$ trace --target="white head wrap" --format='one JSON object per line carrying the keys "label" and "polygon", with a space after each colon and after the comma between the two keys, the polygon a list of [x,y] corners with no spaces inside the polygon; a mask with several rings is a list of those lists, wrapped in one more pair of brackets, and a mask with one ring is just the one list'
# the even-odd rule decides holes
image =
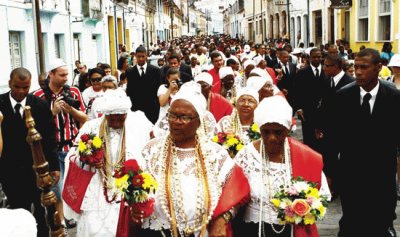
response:
{"label": "white head wrap", "polygon": [[199,74],[194,78],[194,80],[196,83],[200,81],[206,82],[207,84],[212,85],[213,85],[213,79],[211,75],[212,74],[210,74],[206,72],[203,72]]}
{"label": "white head wrap", "polygon": [[220,79],[221,79],[227,76],[228,75],[233,75],[234,77],[234,73],[232,68],[228,66],[226,67],[224,67],[220,68],[219,73]]}
{"label": "white head wrap", "polygon": [[171,104],[172,105],[175,101],[180,99],[185,100],[192,104],[199,116],[201,122],[206,112],[206,100],[204,96],[201,92],[201,87],[198,83],[191,81],[188,82],[184,83],[179,90],[172,99]]}
{"label": "white head wrap", "polygon": [[103,96],[96,99],[97,103],[95,104],[99,105],[96,108],[97,112],[100,112],[107,115],[114,114],[124,114],[131,110],[132,104],[130,99],[126,94],[126,93],[123,89],[119,88],[118,88],[114,90],[108,90],[104,92]]}
{"label": "white head wrap", "polygon": [[244,47],[244,51],[247,53],[249,53],[251,50],[250,46],[246,44]]}
{"label": "white head wrap", "polygon": [[272,82],[272,79],[268,73],[265,69],[258,68],[254,68],[250,73],[251,74],[256,74],[261,77],[266,77],[267,79],[269,78]]}
{"label": "white head wrap", "polygon": [[244,69],[248,68],[246,67],[250,65],[256,66],[255,62],[254,61],[249,59],[250,60],[246,60],[244,63],[244,65],[243,69]]}
{"label": "white head wrap", "polygon": [[247,87],[249,87],[257,91],[258,92],[267,82],[271,82],[269,83],[273,84],[272,80],[269,76],[269,78],[266,77],[254,76],[249,77],[249,78],[246,83]]}
{"label": "white head wrap", "polygon": [[201,70],[202,72],[211,70],[214,66],[210,64],[206,63],[201,66]]}
{"label": "white head wrap", "polygon": [[101,81],[101,83],[106,82],[113,82],[116,87],[118,87],[118,83],[116,77],[115,77],[111,75],[107,75],[103,77]]}
{"label": "white head wrap", "polygon": [[260,56],[258,56],[252,59],[255,61],[256,66],[258,66],[262,60],[266,61],[265,60],[263,57],[259,55]]}
{"label": "white head wrap", "polygon": [[277,123],[289,129],[290,129],[292,122],[292,107],[288,103],[286,99],[281,96],[272,96],[263,99],[259,104],[255,110],[254,115],[254,120],[260,127],[267,123]]}
{"label": "white head wrap", "polygon": [[68,64],[63,60],[59,58],[55,58],[55,59],[51,61],[49,67],[48,72],[49,72],[60,67],[64,66],[68,66]]}
{"label": "white head wrap", "polygon": [[240,97],[244,95],[249,95],[253,97],[257,102],[258,104],[259,102],[259,96],[258,91],[257,91],[250,87],[244,87],[238,90],[236,100],[239,100]]}

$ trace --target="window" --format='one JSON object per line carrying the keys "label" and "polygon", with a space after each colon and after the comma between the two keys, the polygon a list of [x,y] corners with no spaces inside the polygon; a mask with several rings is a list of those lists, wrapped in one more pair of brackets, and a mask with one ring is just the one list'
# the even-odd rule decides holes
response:
{"label": "window", "polygon": [[54,40],[55,56],[56,58],[60,58],[65,59],[65,51],[64,34],[55,34],[54,36]]}
{"label": "window", "polygon": [[22,56],[21,49],[20,32],[11,32],[10,30],[9,35],[9,45],[11,64],[11,68],[14,69],[22,66]]}
{"label": "window", "polygon": [[378,40],[385,41],[389,41],[391,38],[391,0],[379,0],[379,9],[378,30]]}
{"label": "window", "polygon": [[367,0],[359,0],[358,19],[358,40],[361,41],[368,41],[369,23],[369,1]]}

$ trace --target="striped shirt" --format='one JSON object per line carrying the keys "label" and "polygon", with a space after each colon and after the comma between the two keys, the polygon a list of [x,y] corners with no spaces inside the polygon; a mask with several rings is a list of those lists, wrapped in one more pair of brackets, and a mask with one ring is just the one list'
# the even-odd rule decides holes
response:
{"label": "striped shirt", "polygon": [[[68,152],[68,151],[79,131],[79,129],[76,122],[70,114],[66,112],[62,111],[55,116],[54,115],[54,120],[57,128],[56,133],[56,139],[58,146],[58,150],[61,151]],[[78,88],[74,87],[70,87],[70,92],[73,98],[80,102],[80,106],[79,110],[85,113],[86,109],[80,92]],[[63,95],[65,89],[61,89],[60,93],[56,94],[52,92],[52,96],[51,100],[50,109],[53,109],[54,101],[59,97]],[[46,95],[43,89],[39,89],[32,94],[45,100],[46,100]]]}

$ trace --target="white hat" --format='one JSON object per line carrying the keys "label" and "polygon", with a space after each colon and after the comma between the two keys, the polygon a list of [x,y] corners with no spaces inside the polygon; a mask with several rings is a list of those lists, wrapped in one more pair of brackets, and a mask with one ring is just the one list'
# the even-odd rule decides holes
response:
{"label": "white hat", "polygon": [[118,83],[116,77],[115,77],[111,75],[107,75],[103,77],[101,81],[101,83],[106,82],[113,82],[116,87],[118,87]]}
{"label": "white hat", "polygon": [[201,121],[205,114],[207,109],[206,108],[206,104],[207,104],[206,100],[204,96],[201,92],[201,87],[198,83],[191,81],[190,81],[183,84],[177,93],[176,93],[171,102],[171,106],[176,100],[185,100],[192,104],[194,107],[199,116]]}
{"label": "white hat", "polygon": [[49,72],[60,67],[64,66],[68,66],[68,64],[63,60],[59,58],[56,58],[50,62],[48,72]]}
{"label": "white hat", "polygon": [[246,60],[244,63],[243,69],[244,69],[248,68],[246,67],[250,65],[256,66],[255,62],[254,61],[249,59],[250,60]]}
{"label": "white hat", "polygon": [[301,48],[294,48],[291,54],[298,54],[303,53],[303,49]]}
{"label": "white hat", "polygon": [[200,81],[202,81],[212,86],[213,84],[213,79],[211,75],[207,72],[203,72],[195,76],[194,80],[196,83]]}
{"label": "white hat", "polygon": [[130,110],[132,106],[131,99],[129,98],[124,90],[120,88],[118,88],[114,90],[109,90],[105,91],[102,97],[96,98],[97,103],[96,112],[99,112],[107,115],[112,114],[125,114]]}
{"label": "white hat", "polygon": [[263,59],[265,62],[265,59],[261,56],[260,55],[252,59],[255,61],[256,66],[258,66],[261,62]]}
{"label": "white hat", "polygon": [[255,110],[254,115],[254,120],[258,125],[260,127],[267,123],[277,123],[289,129],[290,129],[292,122],[292,107],[288,103],[286,99],[281,96],[278,95],[265,98],[261,101]]}
{"label": "white hat", "polygon": [[393,55],[391,59],[389,64],[386,66],[391,67],[400,67],[400,54],[397,54]]}
{"label": "white hat", "polygon": [[269,83],[273,84],[271,77],[266,78],[268,77],[254,76],[250,76],[252,77],[249,77],[246,83],[247,87],[249,87],[253,89],[258,92],[267,82],[271,82]]}
{"label": "white hat", "polygon": [[307,55],[310,55],[311,50],[315,48],[318,48],[316,47],[310,47],[306,49],[305,52]]}
{"label": "white hat", "polygon": [[211,70],[214,66],[210,64],[206,63],[201,66],[201,71],[207,71]]}
{"label": "white hat", "polygon": [[258,104],[259,102],[259,96],[258,91],[257,91],[250,87],[244,87],[240,89],[239,89],[237,93],[236,101],[239,100],[240,97],[244,95],[249,95],[253,97],[257,102]]}
{"label": "white hat", "polygon": [[226,67],[221,67],[219,71],[219,73],[220,79],[221,79],[227,76],[228,75],[233,75],[234,77],[234,73],[232,68],[228,66]]}
{"label": "white hat", "polygon": [[265,69],[258,68],[254,68],[250,73],[250,75],[253,74],[255,74],[261,77],[264,77],[271,78],[272,81],[272,79],[269,74]]}
{"label": "white hat", "polygon": [[247,44],[244,46],[244,51],[247,53],[249,53],[251,50],[250,46]]}

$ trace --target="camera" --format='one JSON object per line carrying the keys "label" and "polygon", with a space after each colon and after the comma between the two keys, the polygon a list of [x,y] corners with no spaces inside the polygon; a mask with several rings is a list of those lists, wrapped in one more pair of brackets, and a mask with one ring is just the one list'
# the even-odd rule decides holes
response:
{"label": "camera", "polygon": [[78,110],[79,110],[81,103],[80,105],[80,101],[75,99],[68,94],[68,93],[65,92],[61,95],[63,96],[62,100],[64,101],[69,105]]}
{"label": "camera", "polygon": [[[173,83],[177,84],[177,85],[179,89],[182,85],[183,83],[184,82],[180,79],[170,82]],[[169,82],[166,86],[168,89],[170,84],[170,83]]]}

